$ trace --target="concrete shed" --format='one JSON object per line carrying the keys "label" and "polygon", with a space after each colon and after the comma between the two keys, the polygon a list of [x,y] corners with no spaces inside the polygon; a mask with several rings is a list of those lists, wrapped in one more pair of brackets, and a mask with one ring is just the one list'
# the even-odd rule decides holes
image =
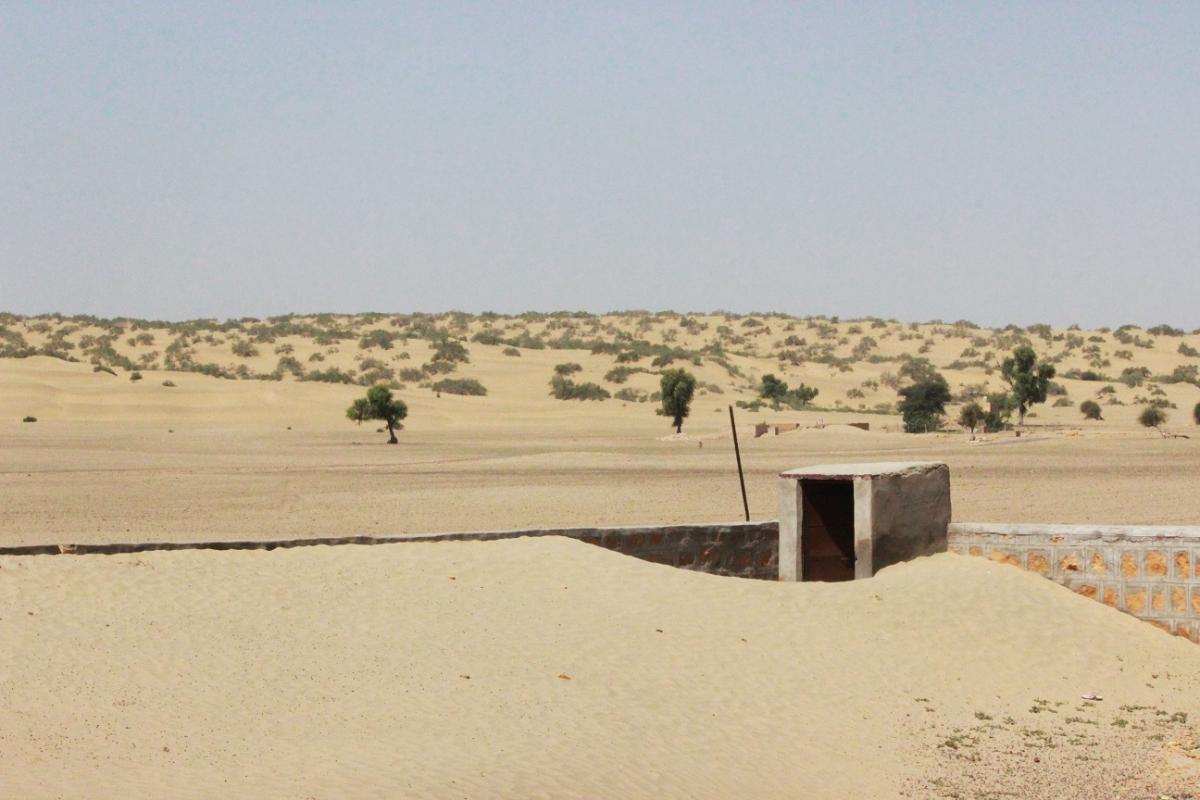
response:
{"label": "concrete shed", "polygon": [[946,464],[938,462],[890,462],[882,463],[820,465],[786,471],[780,474],[779,581],[837,581],[867,578],[886,566],[921,556],[945,552],[951,512],[949,470]]}

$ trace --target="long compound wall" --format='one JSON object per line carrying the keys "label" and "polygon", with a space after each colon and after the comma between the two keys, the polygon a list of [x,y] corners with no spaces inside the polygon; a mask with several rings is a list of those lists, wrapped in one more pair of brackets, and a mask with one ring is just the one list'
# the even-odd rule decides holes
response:
{"label": "long compound wall", "polygon": [[1200,527],[1111,526],[979,523],[958,523],[949,525],[948,549],[959,554],[976,556],[1034,571],[1085,596],[1138,617],[1166,631],[1200,642]]}
{"label": "long compound wall", "polygon": [[385,536],[363,536],[268,540],[229,540],[186,542],[149,542],[93,544],[59,544],[0,547],[0,555],[115,554],[165,550],[209,549],[214,550],[260,550],[329,545],[375,545],[419,542],[484,541],[532,536],[562,536],[579,540],[652,562],[720,575],[775,580],[778,573],[778,524],[773,521],[744,523],[700,524],[624,527],[543,529]]}

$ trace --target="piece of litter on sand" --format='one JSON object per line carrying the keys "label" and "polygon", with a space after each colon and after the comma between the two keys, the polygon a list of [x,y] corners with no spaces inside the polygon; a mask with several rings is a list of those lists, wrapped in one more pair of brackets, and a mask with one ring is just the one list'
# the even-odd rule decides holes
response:
{"label": "piece of litter on sand", "polygon": [[1097,693],[1093,692],[1089,692],[1081,696],[1081,699],[1088,701],[1101,701],[1104,699]]}

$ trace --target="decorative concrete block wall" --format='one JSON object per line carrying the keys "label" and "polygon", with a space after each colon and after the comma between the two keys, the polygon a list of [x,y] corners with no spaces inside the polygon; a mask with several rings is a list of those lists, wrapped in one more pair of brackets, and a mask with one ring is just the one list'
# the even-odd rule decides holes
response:
{"label": "decorative concrete block wall", "polygon": [[1200,642],[1200,527],[1104,526],[977,523],[958,523],[949,525],[948,547],[951,552],[981,557],[1033,571],[1066,586],[1080,594],[1147,621],[1164,630]]}

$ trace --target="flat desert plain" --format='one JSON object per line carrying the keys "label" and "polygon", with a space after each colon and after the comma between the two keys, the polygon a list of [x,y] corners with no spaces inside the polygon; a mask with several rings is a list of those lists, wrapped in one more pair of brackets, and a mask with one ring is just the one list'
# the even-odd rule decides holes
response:
{"label": "flat desert plain", "polygon": [[[570,540],[545,539],[237,552],[148,552],[128,556],[0,556],[0,795],[16,797],[1047,797],[1179,798],[1200,796],[1200,648],[1019,570],[947,554],[889,568],[870,580],[841,584],[781,584],[716,577],[645,563]],[[951,465],[954,520],[1193,524],[1200,518],[1200,438],[1168,438],[1135,422],[1152,401],[1167,409],[1166,433],[1193,434],[1195,335],[1166,331],[987,330],[961,324],[804,320],[769,315],[614,315],[296,317],[208,324],[3,316],[0,372],[0,544],[253,539],[740,519],[741,507],[727,408],[735,404],[752,518],[775,517],[775,475],[784,468],[839,461],[940,459]],[[909,359],[926,358],[945,375],[959,402],[1002,389],[999,361],[1023,340],[1057,365],[1056,393],[1034,409],[1022,434],[902,433],[893,385]],[[375,380],[390,383],[409,410],[395,447],[375,422],[352,424],[344,409]],[[683,365],[701,381],[681,437],[653,409],[659,371]],[[803,408],[754,406],[764,374],[820,392]],[[594,383],[619,399],[559,400],[548,393],[557,366],[576,385]],[[800,430],[754,438],[755,423],[799,423]],[[1084,422],[1078,403],[1095,398],[1105,419]],[[487,394],[457,394],[468,377]]]}

